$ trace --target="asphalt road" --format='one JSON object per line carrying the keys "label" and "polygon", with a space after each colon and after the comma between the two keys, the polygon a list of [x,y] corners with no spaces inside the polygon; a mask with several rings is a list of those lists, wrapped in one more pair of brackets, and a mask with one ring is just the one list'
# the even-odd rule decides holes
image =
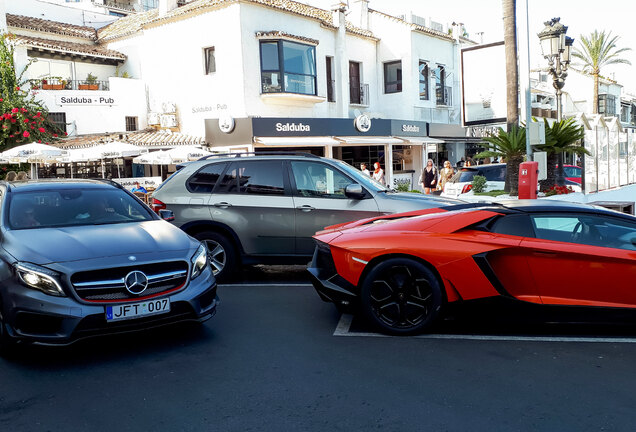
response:
{"label": "asphalt road", "polygon": [[[510,315],[492,320],[447,320],[436,334],[418,337],[380,337],[360,319],[338,314],[333,306],[321,301],[311,287],[303,282],[303,270],[254,268],[245,272],[245,283],[220,286],[221,301],[218,314],[202,326],[182,325],[144,333],[86,341],[67,348],[27,348],[12,359],[0,359],[0,431],[366,431],[370,430],[393,431],[633,431],[636,424],[636,367],[636,321],[626,320],[619,326],[548,323],[536,327],[524,320]],[[471,315],[481,317],[479,307]]]}

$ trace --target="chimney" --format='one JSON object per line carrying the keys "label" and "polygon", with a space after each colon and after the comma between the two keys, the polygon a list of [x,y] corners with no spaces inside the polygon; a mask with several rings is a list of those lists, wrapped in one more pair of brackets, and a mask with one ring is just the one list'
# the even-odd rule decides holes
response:
{"label": "chimney", "polygon": [[177,8],[177,0],[159,0],[159,17],[163,17],[171,11]]}
{"label": "chimney", "polygon": [[369,28],[369,0],[354,0],[354,1],[350,8],[351,12],[349,16],[352,20],[353,24],[363,29],[368,30]]}

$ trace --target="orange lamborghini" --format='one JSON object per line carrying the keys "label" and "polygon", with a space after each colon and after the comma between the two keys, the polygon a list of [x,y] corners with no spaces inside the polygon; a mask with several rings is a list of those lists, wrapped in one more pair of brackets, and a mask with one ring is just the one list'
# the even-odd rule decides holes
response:
{"label": "orange lamborghini", "polygon": [[382,331],[395,334],[408,334],[425,331],[448,305],[455,302],[499,296],[535,304],[593,307],[636,308],[636,217],[595,206],[544,200],[521,200],[495,204],[466,204],[379,217],[328,227],[314,236],[316,247],[312,262],[309,266],[312,282],[321,298],[342,308],[359,306],[370,321]]}

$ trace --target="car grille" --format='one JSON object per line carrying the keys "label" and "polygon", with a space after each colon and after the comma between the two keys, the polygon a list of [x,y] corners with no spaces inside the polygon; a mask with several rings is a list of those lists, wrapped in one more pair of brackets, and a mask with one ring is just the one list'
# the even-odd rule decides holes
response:
{"label": "car grille", "polygon": [[[76,273],[70,278],[74,290],[81,299],[90,302],[118,302],[153,297],[179,289],[187,282],[188,264],[184,261],[176,261],[102,269]],[[148,280],[147,288],[138,295],[133,294],[127,290],[124,282],[126,275],[133,271],[140,271],[144,273]]]}
{"label": "car grille", "polygon": [[329,278],[337,273],[335,265],[330,249],[328,245],[322,242],[315,240],[316,246],[314,254],[313,266],[315,266],[325,278]]}

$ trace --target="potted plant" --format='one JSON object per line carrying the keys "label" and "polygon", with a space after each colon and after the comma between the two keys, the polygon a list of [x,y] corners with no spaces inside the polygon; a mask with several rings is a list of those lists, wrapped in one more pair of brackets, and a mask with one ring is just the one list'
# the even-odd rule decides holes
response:
{"label": "potted plant", "polygon": [[41,88],[42,83],[42,79],[33,79],[29,80],[31,87],[32,90],[36,90]]}
{"label": "potted plant", "polygon": [[42,82],[42,89],[47,90],[62,90],[64,87],[63,83],[62,85],[61,77],[47,77],[47,79],[43,79]]}
{"label": "potted plant", "polygon": [[80,84],[79,87],[80,90],[98,90],[99,88],[99,83],[97,83],[97,77],[91,73],[89,73],[84,84]]}

